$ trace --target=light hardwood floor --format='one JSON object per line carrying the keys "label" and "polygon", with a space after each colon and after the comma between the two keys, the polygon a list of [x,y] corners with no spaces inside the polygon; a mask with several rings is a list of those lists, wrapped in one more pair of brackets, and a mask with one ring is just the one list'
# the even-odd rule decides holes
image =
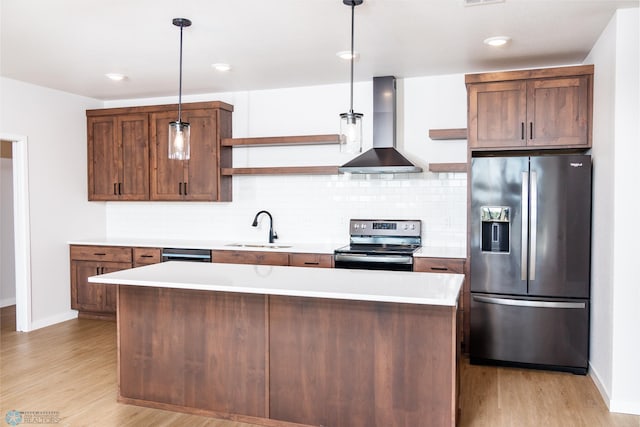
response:
{"label": "light hardwood floor", "polygon": [[[61,419],[56,426],[171,426],[252,427],[252,425],[120,404],[116,402],[116,323],[91,320],[73,320],[28,333],[15,333],[15,308],[1,309],[0,394],[0,424],[5,425],[4,417],[8,410],[29,411],[56,411]],[[554,426],[590,426],[640,427],[640,417],[609,413],[590,377],[561,373],[469,365],[464,359],[461,369],[461,427]]]}

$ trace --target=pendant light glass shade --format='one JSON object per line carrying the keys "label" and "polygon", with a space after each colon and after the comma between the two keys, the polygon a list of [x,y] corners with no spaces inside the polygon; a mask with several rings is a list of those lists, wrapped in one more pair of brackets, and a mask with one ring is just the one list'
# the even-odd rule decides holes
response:
{"label": "pendant light glass shade", "polygon": [[168,158],[174,160],[188,160],[190,157],[190,124],[185,122],[174,121],[169,123],[168,146]]}
{"label": "pendant light glass shade", "polygon": [[340,114],[340,148],[341,152],[350,153],[360,153],[362,150],[362,120],[363,114],[353,112],[353,80],[354,58],[354,14],[355,6],[362,4],[363,0],[343,0],[344,4],[351,7],[351,43],[350,66],[350,108],[349,112]]}
{"label": "pendant light glass shade", "polygon": [[172,160],[188,160],[190,157],[190,124],[182,121],[181,112],[182,73],[182,39],[183,28],[191,26],[191,21],[185,18],[174,18],[173,25],[180,27],[180,55],[179,80],[178,120],[169,123],[168,142],[168,158]]}
{"label": "pendant light glass shade", "polygon": [[341,152],[350,153],[360,153],[362,150],[362,114],[351,112],[340,114],[340,146]]}

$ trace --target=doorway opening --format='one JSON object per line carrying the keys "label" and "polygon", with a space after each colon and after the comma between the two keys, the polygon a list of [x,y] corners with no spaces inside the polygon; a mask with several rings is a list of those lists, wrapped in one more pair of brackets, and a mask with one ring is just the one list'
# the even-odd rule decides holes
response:
{"label": "doorway opening", "polygon": [[[26,332],[32,330],[31,313],[31,275],[29,201],[27,136],[0,133],[0,140],[5,141],[10,144],[10,148],[11,156],[10,168],[11,172],[11,202],[13,206],[13,230],[3,231],[3,250],[5,246],[5,237],[7,241],[7,248],[11,247],[9,239],[13,239],[13,264],[15,288],[15,293],[7,298],[6,303],[11,302],[10,298],[15,298],[15,314],[16,330]],[[5,276],[3,271],[3,281]]]}

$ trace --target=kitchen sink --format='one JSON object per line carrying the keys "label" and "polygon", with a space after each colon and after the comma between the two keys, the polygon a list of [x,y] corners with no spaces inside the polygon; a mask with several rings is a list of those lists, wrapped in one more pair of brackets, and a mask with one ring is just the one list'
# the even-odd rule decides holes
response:
{"label": "kitchen sink", "polygon": [[293,246],[289,245],[283,245],[264,243],[266,244],[252,243],[232,243],[230,244],[229,244],[224,245],[230,247],[247,248],[254,248],[275,249],[279,249],[290,248]]}

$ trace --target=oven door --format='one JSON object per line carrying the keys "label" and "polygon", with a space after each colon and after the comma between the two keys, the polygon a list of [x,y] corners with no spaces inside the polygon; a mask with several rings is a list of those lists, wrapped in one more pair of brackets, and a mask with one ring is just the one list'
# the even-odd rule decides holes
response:
{"label": "oven door", "polygon": [[355,269],[379,270],[400,271],[413,271],[413,255],[381,254],[350,253],[334,253],[334,268]]}

